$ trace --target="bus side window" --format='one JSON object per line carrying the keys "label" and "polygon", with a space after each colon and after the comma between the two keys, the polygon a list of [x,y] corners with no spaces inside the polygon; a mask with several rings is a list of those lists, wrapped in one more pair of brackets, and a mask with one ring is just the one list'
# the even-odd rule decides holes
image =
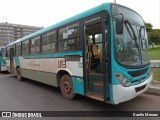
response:
{"label": "bus side window", "polygon": [[29,55],[29,40],[25,40],[27,41],[22,42],[22,55]]}
{"label": "bus side window", "polygon": [[36,37],[32,39],[31,39],[30,52],[31,55],[39,54],[40,52],[40,36],[39,36],[37,37]]}
{"label": "bus side window", "polygon": [[[20,42],[16,44],[15,56],[21,56],[21,42]],[[9,52],[10,52],[10,51],[9,50]]]}
{"label": "bus side window", "polygon": [[74,23],[74,24],[69,25],[58,30],[58,52],[69,51],[75,51],[79,50],[79,25],[78,23]]}
{"label": "bus side window", "polygon": [[52,31],[43,35],[42,36],[42,47],[41,45],[42,53],[46,54],[44,53],[55,53],[57,49],[57,44],[56,40],[57,42],[56,37],[56,30],[55,30],[53,31]]}

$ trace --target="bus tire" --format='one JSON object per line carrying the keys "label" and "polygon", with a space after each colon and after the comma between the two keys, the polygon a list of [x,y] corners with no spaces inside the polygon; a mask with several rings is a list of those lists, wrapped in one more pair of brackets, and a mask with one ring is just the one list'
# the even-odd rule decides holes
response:
{"label": "bus tire", "polygon": [[23,77],[22,77],[20,68],[17,68],[16,75],[17,75],[17,79],[20,81],[24,80],[23,79]]}
{"label": "bus tire", "polygon": [[73,84],[71,78],[68,74],[66,74],[62,76],[60,80],[60,88],[62,95],[66,98],[70,99],[74,99],[75,97],[74,89]]}

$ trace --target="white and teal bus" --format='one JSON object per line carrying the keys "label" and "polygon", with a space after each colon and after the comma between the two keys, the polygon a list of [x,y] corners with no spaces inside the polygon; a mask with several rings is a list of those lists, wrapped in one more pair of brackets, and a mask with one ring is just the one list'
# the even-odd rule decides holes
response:
{"label": "white and teal bus", "polygon": [[105,3],[81,13],[58,23],[27,36],[7,45],[7,56],[6,65],[8,71],[16,75],[18,80],[22,80],[23,77],[30,79],[60,88],[63,96],[70,99],[74,98],[77,93],[91,98],[112,104],[117,104],[131,99],[145,92],[147,89],[153,77],[151,72],[150,63],[148,52],[148,41],[144,21],[142,17],[136,12],[126,7],[111,3]]}
{"label": "white and teal bus", "polygon": [[5,46],[1,46],[0,49],[0,72],[3,71],[7,71],[6,66],[6,47]]}

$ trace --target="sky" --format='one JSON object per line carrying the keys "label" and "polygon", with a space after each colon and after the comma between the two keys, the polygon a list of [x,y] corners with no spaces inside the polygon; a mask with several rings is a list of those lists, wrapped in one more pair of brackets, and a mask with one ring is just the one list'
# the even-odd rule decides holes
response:
{"label": "sky", "polygon": [[[72,16],[103,3],[112,2],[116,1],[114,0],[0,0],[0,23],[3,22],[13,23],[18,24],[29,25],[33,26],[46,27],[61,21]],[[136,11],[143,17],[144,21],[152,24],[154,29],[160,29],[160,0],[116,0],[117,4],[120,4],[130,8]]]}

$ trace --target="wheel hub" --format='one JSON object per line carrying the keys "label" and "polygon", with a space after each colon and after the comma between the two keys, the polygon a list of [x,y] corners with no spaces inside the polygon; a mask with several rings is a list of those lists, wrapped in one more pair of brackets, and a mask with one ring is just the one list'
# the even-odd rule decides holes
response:
{"label": "wheel hub", "polygon": [[71,89],[71,85],[69,81],[65,81],[63,84],[63,86],[65,93],[69,94],[70,93],[72,88]]}

